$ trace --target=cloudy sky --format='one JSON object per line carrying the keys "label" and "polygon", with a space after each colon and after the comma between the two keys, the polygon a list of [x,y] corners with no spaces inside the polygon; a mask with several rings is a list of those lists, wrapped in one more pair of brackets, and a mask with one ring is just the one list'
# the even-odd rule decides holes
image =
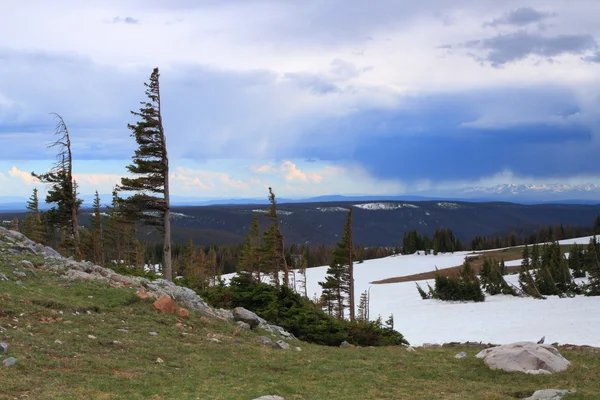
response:
{"label": "cloudy sky", "polygon": [[136,120],[130,113],[144,98],[144,84],[154,67],[160,67],[164,119],[172,172],[172,193],[182,196],[209,197],[266,197],[266,186],[273,186],[278,196],[299,197],[328,194],[399,194],[434,189],[450,189],[474,184],[523,183],[596,183],[600,175],[598,156],[600,146],[600,2],[591,0],[424,0],[420,1],[382,0],[314,0],[292,1],[266,0],[89,0],[4,2],[0,16],[0,191],[3,195],[28,196],[35,184],[29,173],[47,171],[55,156],[45,145],[51,141],[54,123],[51,112],[61,113],[71,132],[77,179],[83,193],[109,193],[122,176],[135,147],[126,125]]}

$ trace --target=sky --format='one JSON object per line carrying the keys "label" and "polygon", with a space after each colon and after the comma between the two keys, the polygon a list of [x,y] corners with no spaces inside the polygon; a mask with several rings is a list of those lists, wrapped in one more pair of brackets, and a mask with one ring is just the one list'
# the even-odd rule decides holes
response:
{"label": "sky", "polygon": [[600,176],[597,159],[600,138],[600,2],[593,0],[440,0],[404,1],[311,0],[295,1],[261,0],[87,0],[4,2],[0,16],[0,193],[4,196],[28,196],[34,187],[45,188],[29,174],[46,172],[55,160],[55,150],[47,148],[56,122],[50,113],[60,113],[71,134],[75,174],[82,193],[110,193],[125,172],[136,146],[127,127],[144,96],[144,87],[154,67],[159,67],[163,115],[171,172],[171,191],[174,195],[203,198],[266,197],[270,185],[280,197],[306,197],[331,194],[398,195],[430,190],[452,190],[466,186],[514,183],[597,183]]}

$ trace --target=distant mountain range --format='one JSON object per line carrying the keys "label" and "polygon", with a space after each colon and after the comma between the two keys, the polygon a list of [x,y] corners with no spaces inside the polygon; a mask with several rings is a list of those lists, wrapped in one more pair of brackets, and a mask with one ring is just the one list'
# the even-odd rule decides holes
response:
{"label": "distant mountain range", "polygon": [[496,196],[496,198],[509,198],[521,200],[556,201],[556,200],[575,199],[600,201],[600,185],[596,184],[567,185],[565,184],[544,184],[540,185],[524,184],[504,184],[489,187],[475,186],[465,188],[460,191],[465,197]]}
{"label": "distant mountain range", "polygon": [[[453,191],[439,192],[431,191],[400,195],[328,195],[306,198],[277,198],[278,203],[282,204],[357,201],[430,201],[434,200],[484,202],[504,201],[521,204],[537,204],[552,203],[575,204],[600,204],[600,184],[590,184],[577,185],[553,184],[534,185],[530,184],[504,184],[493,186],[472,186]],[[205,198],[173,195],[170,200],[173,206],[241,205],[250,204],[268,204],[267,196],[260,198]],[[20,196],[0,196],[0,211],[17,211],[24,210],[28,199]],[[83,195],[83,208],[90,208],[93,201],[93,195]],[[101,194],[101,201],[103,205],[110,204],[111,194]],[[43,209],[48,206],[41,201],[39,206]]]}

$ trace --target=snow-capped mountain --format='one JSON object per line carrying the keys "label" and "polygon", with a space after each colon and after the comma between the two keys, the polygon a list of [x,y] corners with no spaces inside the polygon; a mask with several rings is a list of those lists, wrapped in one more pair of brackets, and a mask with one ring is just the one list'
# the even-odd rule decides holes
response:
{"label": "snow-capped mountain", "polygon": [[503,197],[512,198],[517,197],[525,199],[534,199],[542,201],[569,200],[579,199],[586,200],[600,200],[600,184],[587,183],[578,185],[558,184],[502,184],[488,187],[480,186],[475,186],[467,187],[461,190],[459,194],[469,197]]}

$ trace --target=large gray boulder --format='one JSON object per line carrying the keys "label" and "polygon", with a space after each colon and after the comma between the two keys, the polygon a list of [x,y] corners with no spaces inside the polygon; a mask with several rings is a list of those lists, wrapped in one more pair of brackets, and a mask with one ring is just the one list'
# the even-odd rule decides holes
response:
{"label": "large gray boulder", "polygon": [[565,396],[571,393],[575,393],[575,391],[569,390],[545,389],[543,390],[539,390],[533,393],[533,395],[527,398],[522,400],[561,400]]}
{"label": "large gray boulder", "polygon": [[251,328],[255,328],[259,326],[263,320],[254,313],[242,307],[237,307],[233,309],[233,315],[235,320],[244,322],[250,325]]}
{"label": "large gray boulder", "polygon": [[530,374],[544,374],[560,372],[566,370],[571,363],[563,357],[555,347],[548,345],[538,344],[531,342],[517,342],[510,344],[484,349],[475,356],[478,358],[482,358],[486,366],[492,369],[499,369],[510,372],[522,372]]}

